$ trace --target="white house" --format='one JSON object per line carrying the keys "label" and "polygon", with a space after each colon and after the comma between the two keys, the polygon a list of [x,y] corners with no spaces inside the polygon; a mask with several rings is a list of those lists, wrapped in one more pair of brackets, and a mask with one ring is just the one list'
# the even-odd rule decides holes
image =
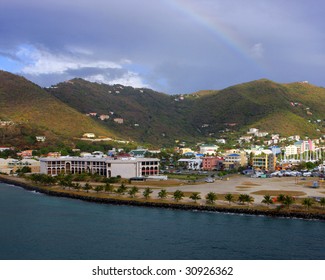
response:
{"label": "white house", "polygon": [[212,155],[216,154],[217,151],[219,147],[216,145],[215,145],[204,144],[200,146],[200,154],[208,155]]}

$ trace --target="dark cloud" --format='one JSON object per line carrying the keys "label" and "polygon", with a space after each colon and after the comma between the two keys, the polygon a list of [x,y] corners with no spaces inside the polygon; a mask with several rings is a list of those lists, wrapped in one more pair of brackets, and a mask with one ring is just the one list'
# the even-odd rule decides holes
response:
{"label": "dark cloud", "polygon": [[75,76],[106,82],[125,82],[139,86],[150,86],[157,90],[169,92],[190,92],[202,89],[217,89],[240,82],[266,77],[281,82],[304,79],[319,85],[324,83],[321,73],[324,72],[325,62],[323,51],[325,47],[325,36],[322,29],[324,22],[322,12],[325,5],[324,1],[290,0],[249,0],[245,1],[233,0],[206,0],[202,1],[186,0],[135,1],[131,0],[73,0],[69,1],[63,0],[4,0],[1,5],[0,16],[0,57],[6,57],[21,64],[21,68],[16,70],[35,82],[45,85],[69,79]]}

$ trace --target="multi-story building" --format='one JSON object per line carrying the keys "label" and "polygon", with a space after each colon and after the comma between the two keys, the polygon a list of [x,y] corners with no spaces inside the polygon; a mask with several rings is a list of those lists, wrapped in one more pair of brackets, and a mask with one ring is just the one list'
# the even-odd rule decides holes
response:
{"label": "multi-story building", "polygon": [[232,169],[237,168],[241,166],[247,165],[247,158],[245,153],[239,153],[241,154],[234,153],[233,153],[226,155],[224,158],[224,165],[225,169]]}
{"label": "multi-story building", "polygon": [[202,169],[205,170],[220,170],[222,168],[223,158],[219,157],[216,157],[211,156],[207,157],[203,157],[202,160]]}
{"label": "multi-story building", "polygon": [[275,157],[273,153],[269,154],[266,154],[254,155],[252,159],[252,164],[253,168],[259,170],[263,170],[271,172],[275,170],[276,160],[276,155]]}
{"label": "multi-story building", "polygon": [[57,175],[61,173],[66,174],[79,174],[84,172],[101,175],[107,177],[115,177],[119,175],[123,178],[154,176],[159,174],[159,159],[153,158],[136,158],[130,157],[126,158],[96,157],[61,157],[57,158],[40,158],[40,169],[41,173],[51,175]]}
{"label": "multi-story building", "polygon": [[297,155],[298,153],[298,147],[295,145],[288,145],[290,146],[286,146],[285,149],[285,155],[288,156],[293,155]]}

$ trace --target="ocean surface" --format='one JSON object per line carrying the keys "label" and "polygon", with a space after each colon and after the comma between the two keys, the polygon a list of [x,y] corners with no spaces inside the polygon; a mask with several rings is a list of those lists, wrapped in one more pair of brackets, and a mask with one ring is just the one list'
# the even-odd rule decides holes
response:
{"label": "ocean surface", "polygon": [[40,260],[45,259],[55,260],[59,259],[88,260],[96,259],[107,260],[125,260],[129,259],[140,260],[147,259],[151,260],[168,259],[176,260],[191,259],[257,260],[262,259],[274,260],[287,259],[325,259],[325,221],[276,218],[255,216],[166,209],[99,204],[64,198],[53,197],[25,190],[19,187],[0,183],[0,260],[36,259]]}

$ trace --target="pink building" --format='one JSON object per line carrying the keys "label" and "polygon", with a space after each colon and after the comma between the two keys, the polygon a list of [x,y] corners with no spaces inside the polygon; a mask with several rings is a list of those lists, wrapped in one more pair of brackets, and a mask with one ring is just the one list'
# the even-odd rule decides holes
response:
{"label": "pink building", "polygon": [[209,156],[211,157],[203,157],[202,160],[202,169],[205,170],[216,170],[220,169],[221,166],[223,161],[223,158],[219,157]]}

